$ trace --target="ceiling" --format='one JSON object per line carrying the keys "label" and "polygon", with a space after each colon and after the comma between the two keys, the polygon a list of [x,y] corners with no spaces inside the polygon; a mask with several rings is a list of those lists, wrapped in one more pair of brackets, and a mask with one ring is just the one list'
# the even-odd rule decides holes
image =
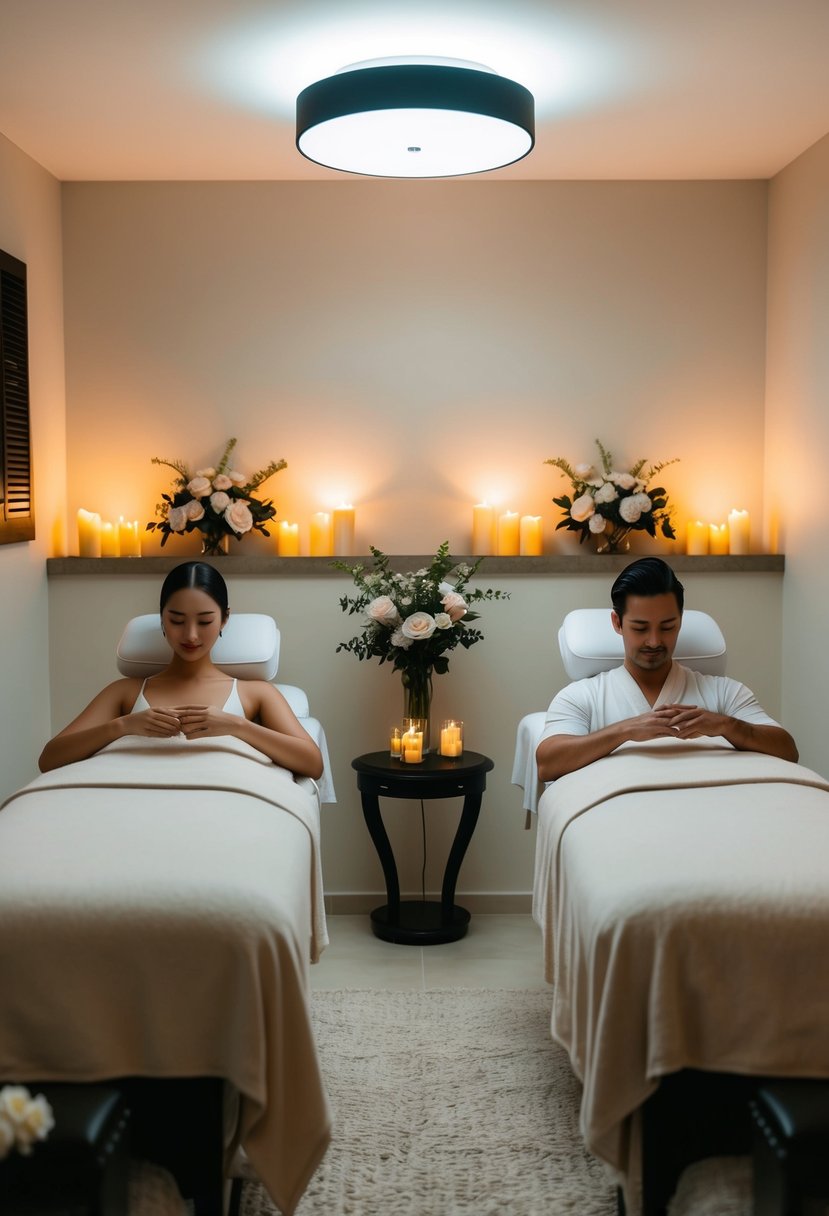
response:
{"label": "ceiling", "polygon": [[61,180],[344,180],[344,175],[308,163],[294,147],[294,100],[301,88],[351,62],[382,56],[428,54],[478,61],[526,85],[536,95],[536,147],[526,159],[491,176],[502,180],[769,178],[829,131],[829,0],[472,0],[25,0],[0,0],[0,132]]}

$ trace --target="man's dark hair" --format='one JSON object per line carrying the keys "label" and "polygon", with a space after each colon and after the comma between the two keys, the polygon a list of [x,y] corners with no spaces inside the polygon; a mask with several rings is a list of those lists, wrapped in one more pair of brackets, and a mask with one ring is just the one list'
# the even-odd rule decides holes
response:
{"label": "man's dark hair", "polygon": [[616,579],[611,589],[611,602],[620,620],[624,615],[629,594],[647,597],[670,593],[675,595],[680,615],[682,614],[684,603],[684,588],[669,565],[659,558],[649,557],[637,560],[627,566]]}

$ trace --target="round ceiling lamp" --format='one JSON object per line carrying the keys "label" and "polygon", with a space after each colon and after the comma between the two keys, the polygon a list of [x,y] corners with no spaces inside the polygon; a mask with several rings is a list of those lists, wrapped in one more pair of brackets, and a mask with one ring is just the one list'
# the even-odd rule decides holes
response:
{"label": "round ceiling lamp", "polygon": [[511,164],[527,155],[534,145],[534,98],[527,88],[480,65],[454,59],[386,59],[354,64],[305,88],[297,98],[296,146],[306,158],[332,169],[372,176],[404,178],[436,178],[485,172]]}

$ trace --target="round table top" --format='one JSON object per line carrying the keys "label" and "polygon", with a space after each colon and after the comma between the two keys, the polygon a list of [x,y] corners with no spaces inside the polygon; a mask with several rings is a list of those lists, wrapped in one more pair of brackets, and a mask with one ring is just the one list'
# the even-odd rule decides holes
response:
{"label": "round table top", "polygon": [[364,754],[352,760],[351,765],[358,773],[381,778],[409,779],[422,781],[430,779],[442,781],[454,777],[462,780],[473,776],[482,775],[492,770],[495,764],[488,756],[472,751],[465,750],[461,757],[454,758],[444,757],[433,751],[426,753],[420,763],[413,764],[405,763],[385,750]]}

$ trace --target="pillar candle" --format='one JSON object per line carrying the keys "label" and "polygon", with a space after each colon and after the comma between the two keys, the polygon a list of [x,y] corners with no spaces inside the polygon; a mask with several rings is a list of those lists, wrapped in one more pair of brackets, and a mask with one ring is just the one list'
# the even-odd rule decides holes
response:
{"label": "pillar candle", "polygon": [[527,556],[541,556],[543,547],[542,530],[542,516],[521,516],[520,525],[520,555]]}
{"label": "pillar candle", "polygon": [[716,555],[728,554],[729,550],[729,529],[727,523],[719,524],[711,524],[709,534],[710,537],[709,548],[710,553]]}
{"label": "pillar candle", "polygon": [[497,535],[497,554],[504,556],[519,555],[519,517],[517,512],[508,512],[499,517]]}
{"label": "pillar candle", "polygon": [[473,505],[472,543],[471,554],[477,556],[495,554],[495,519],[494,508],[485,503]]}
{"label": "pillar candle", "polygon": [[729,542],[729,553],[736,555],[744,555],[750,553],[750,521],[748,511],[734,509],[729,513],[728,520]]}
{"label": "pillar candle", "polygon": [[439,751],[441,756],[452,758],[461,757],[463,748],[462,733],[462,723],[448,719],[441,728]]}
{"label": "pillar candle", "polygon": [[402,748],[402,736],[399,727],[391,728],[390,735],[390,756],[394,758],[401,758]]}
{"label": "pillar candle", "polygon": [[99,514],[79,509],[77,516],[79,551],[79,557],[101,557],[101,522]]}
{"label": "pillar candle", "polygon": [[706,555],[709,551],[709,527],[701,520],[687,522],[687,531],[686,550],[689,555]]}
{"label": "pillar candle", "polygon": [[420,763],[422,760],[422,754],[423,732],[410,729],[402,736],[402,758],[405,763]]}
{"label": "pillar candle", "polygon": [[331,519],[329,513],[319,512],[312,516],[310,526],[310,556],[330,556],[332,552],[331,535]]}
{"label": "pillar candle", "polygon": [[118,557],[120,553],[119,529],[112,522],[104,521],[101,525],[101,557]]}
{"label": "pillar candle", "polygon": [[119,552],[121,557],[133,557],[140,556],[140,543],[138,527],[138,521],[127,521],[120,515],[118,529]]}
{"label": "pillar candle", "polygon": [[334,510],[333,515],[332,537],[333,541],[333,552],[335,556],[344,556],[352,554],[354,545],[355,511],[351,505],[342,505]]}
{"label": "pillar candle", "polygon": [[292,524],[286,521],[281,521],[279,525],[277,541],[279,557],[295,557],[299,555],[299,531],[298,524]]}

